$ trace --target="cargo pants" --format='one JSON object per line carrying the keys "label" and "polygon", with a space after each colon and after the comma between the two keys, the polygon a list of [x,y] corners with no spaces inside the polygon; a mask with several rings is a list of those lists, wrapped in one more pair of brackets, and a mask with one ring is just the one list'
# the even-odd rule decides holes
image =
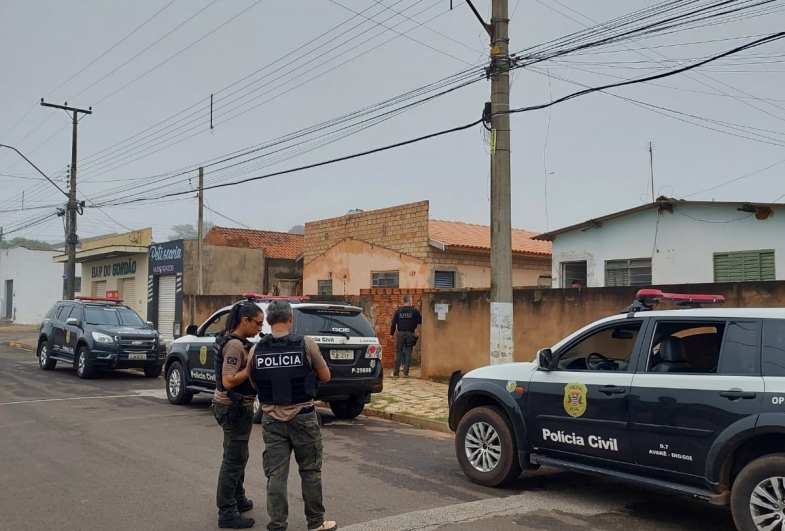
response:
{"label": "cargo pants", "polygon": [[314,411],[298,415],[287,422],[278,421],[267,414],[263,415],[262,423],[265,448],[263,455],[263,467],[267,482],[267,509],[270,520],[267,526],[268,531],[286,531],[288,524],[287,480],[289,473],[290,458],[293,451],[301,479],[301,487],[308,529],[318,529],[324,522],[324,513],[321,473],[323,446],[320,424],[318,413]]}
{"label": "cargo pants", "polygon": [[405,377],[409,375],[412,353],[415,342],[413,333],[406,331],[399,331],[396,340],[396,349],[393,374],[397,378],[402,365]]}
{"label": "cargo pants", "polygon": [[218,423],[223,429],[224,434],[223,451],[223,457],[218,480],[216,502],[219,512],[219,520],[230,520],[239,514],[237,503],[245,500],[244,479],[245,468],[249,457],[249,441],[253,423],[253,406],[246,406],[243,416],[235,422],[227,420],[227,414],[230,406],[216,403],[212,403],[213,413]]}

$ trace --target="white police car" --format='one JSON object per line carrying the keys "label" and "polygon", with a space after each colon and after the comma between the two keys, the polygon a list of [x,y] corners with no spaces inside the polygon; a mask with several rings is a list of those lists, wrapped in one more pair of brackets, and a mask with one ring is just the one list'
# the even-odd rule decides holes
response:
{"label": "white police car", "polygon": [[[549,348],[538,351],[536,362],[491,366],[452,376],[449,393],[449,424],[455,435],[457,461],[469,479],[485,486],[499,486],[540,465],[606,477],[706,500],[714,504],[729,505],[739,531],[785,531],[785,308],[701,309],[699,304],[724,302],[723,296],[666,294],[652,289],[639,291],[635,302],[621,314],[596,321]],[[671,301],[690,308],[650,312],[660,301]]]}

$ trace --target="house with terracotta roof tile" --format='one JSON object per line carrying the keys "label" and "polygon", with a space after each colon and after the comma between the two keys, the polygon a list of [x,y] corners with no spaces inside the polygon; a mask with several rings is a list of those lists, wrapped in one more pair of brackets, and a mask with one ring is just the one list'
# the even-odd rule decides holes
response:
{"label": "house with terracotta roof tile", "polygon": [[245,291],[260,291],[265,294],[276,295],[302,295],[302,257],[304,236],[300,234],[286,233],[270,231],[232,228],[214,226],[205,237],[204,242],[209,245],[253,249],[259,249],[264,251],[264,263],[258,266],[264,268],[263,285],[259,286],[246,286]]}
{"label": "house with terracotta roof tile", "polygon": [[[303,250],[303,293],[317,295],[358,295],[361,289],[378,288],[420,289],[429,288],[488,288],[490,284],[490,227],[459,222],[430,220],[428,200],[372,211],[354,211],[339,217],[306,223]],[[551,243],[532,239],[537,233],[514,229],[512,236],[513,260],[513,283],[515,287],[551,286]]]}

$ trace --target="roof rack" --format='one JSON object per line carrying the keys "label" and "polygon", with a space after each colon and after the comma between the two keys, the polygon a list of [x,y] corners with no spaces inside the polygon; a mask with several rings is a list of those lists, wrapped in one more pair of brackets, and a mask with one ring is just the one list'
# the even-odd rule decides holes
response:
{"label": "roof rack", "polygon": [[248,292],[250,293],[243,293],[242,297],[247,300],[253,302],[270,302],[274,300],[285,300],[289,302],[301,302],[310,301],[310,297],[306,296],[279,296],[258,294]]}
{"label": "roof rack", "polygon": [[81,296],[82,295],[74,297],[76,300],[88,302],[105,302],[122,303],[124,299],[109,297],[103,297]]}
{"label": "roof rack", "polygon": [[700,308],[702,304],[710,304],[725,303],[725,298],[721,295],[687,294],[671,293],[665,293],[657,289],[642,289],[637,292],[635,299],[632,304],[623,309],[621,313],[626,313],[628,317],[633,317],[637,312],[644,311],[651,311],[658,305],[661,300],[674,302],[679,306],[693,308]]}

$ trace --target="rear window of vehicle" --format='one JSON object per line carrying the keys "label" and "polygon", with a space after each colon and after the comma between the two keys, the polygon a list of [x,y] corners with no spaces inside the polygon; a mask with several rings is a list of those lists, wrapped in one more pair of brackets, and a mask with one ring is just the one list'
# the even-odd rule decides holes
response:
{"label": "rear window of vehicle", "polygon": [[295,309],[294,316],[294,332],[303,335],[347,335],[351,337],[376,337],[375,331],[362,313],[335,309]]}
{"label": "rear window of vehicle", "polygon": [[763,376],[785,376],[785,320],[777,319],[769,319],[764,321],[763,346],[762,352],[763,358]]}
{"label": "rear window of vehicle", "polygon": [[127,308],[91,307],[85,307],[85,319],[88,324],[94,325],[117,326],[142,327],[146,324],[137,313]]}

